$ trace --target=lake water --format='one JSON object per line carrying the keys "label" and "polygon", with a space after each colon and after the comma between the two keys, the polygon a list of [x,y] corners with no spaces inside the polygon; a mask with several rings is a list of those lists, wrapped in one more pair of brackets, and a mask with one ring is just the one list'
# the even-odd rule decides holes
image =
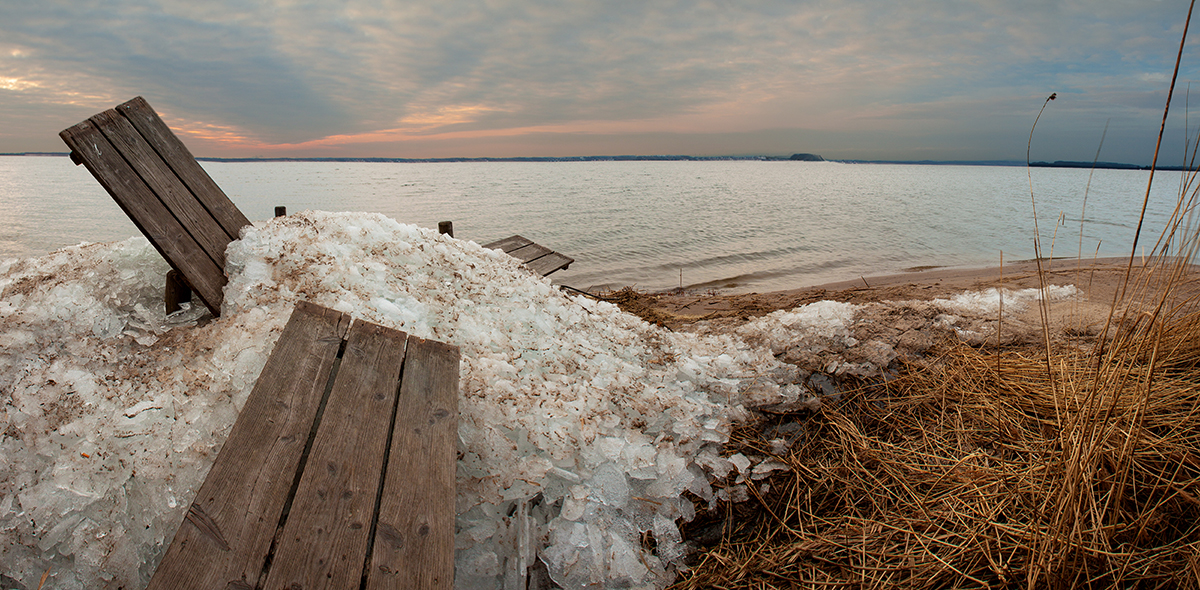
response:
{"label": "lake water", "polygon": [[[633,285],[640,289],[659,290],[680,286],[738,292],[775,290],[896,272],[920,266],[984,266],[1033,257],[1034,224],[1028,172],[1022,167],[895,165],[750,161],[609,162],[368,163],[308,162],[203,163],[204,167],[251,221],[269,218],[277,204],[296,212],[306,209],[379,212],[403,222],[436,229],[438,221],[453,220],[456,237],[484,243],[517,233],[576,259],[570,269],[551,275],[555,282],[582,288]],[[138,232],[89,172],[64,157],[0,157],[0,258],[35,256],[75,243],[120,240]],[[1083,206],[1090,170],[1041,168],[1031,170],[1044,255],[1092,257],[1128,255],[1149,172],[1097,169]],[[1180,175],[1159,172],[1141,242],[1148,252],[1175,204]]]}

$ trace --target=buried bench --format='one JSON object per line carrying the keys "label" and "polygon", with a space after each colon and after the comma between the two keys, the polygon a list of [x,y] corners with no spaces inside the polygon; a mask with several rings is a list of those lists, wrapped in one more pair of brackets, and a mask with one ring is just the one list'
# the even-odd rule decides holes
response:
{"label": "buried bench", "polygon": [[546,276],[554,272],[567,269],[574,259],[551,250],[519,235],[513,236],[486,244],[483,247],[502,251],[519,260],[529,269],[542,276]]}
{"label": "buried bench", "polygon": [[454,578],[454,519],[459,351],[456,347],[415,337],[303,301],[296,306],[234,426],[150,583],[149,588],[452,588]]}
{"label": "buried bench", "polygon": [[137,97],[60,132],[60,136],[70,149],[72,161],[86,167],[184,281],[184,285],[168,285],[168,289],[186,287],[195,292],[215,316],[219,315],[226,278],[224,271],[226,246],[238,238],[240,229],[250,223],[198,163],[188,150],[142,97]]}

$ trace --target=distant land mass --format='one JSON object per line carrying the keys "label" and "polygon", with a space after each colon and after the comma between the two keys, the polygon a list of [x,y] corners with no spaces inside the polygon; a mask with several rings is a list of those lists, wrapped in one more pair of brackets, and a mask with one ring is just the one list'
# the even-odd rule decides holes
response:
{"label": "distant land mass", "polygon": [[[442,163],[465,162],[591,162],[614,161],[773,161],[832,162],[854,164],[939,165],[980,166],[1025,166],[1027,162],[1014,160],[857,160],[853,159],[827,160],[818,154],[808,153],[795,153],[789,156],[744,155],[738,156],[639,155],[548,157],[465,157],[431,158],[335,157],[249,157],[245,158],[197,157],[198,161],[225,162],[231,163],[244,162],[354,162],[377,163]],[[1039,161],[1027,163],[1029,167],[1050,168],[1067,168],[1137,170],[1148,170],[1149,166],[1112,162],[1059,161],[1050,162]],[[0,153],[0,156],[69,156],[69,152],[17,152],[13,153]],[[1181,166],[1157,166],[1159,170],[1179,171],[1185,168]]]}
{"label": "distant land mass", "polygon": [[[1035,162],[1029,163],[1031,167],[1081,168],[1128,169],[1148,170],[1150,166],[1140,166],[1129,164],[1109,162],[1096,162],[1056,161],[1052,163],[1042,162]],[[1159,169],[1182,169],[1182,167],[1164,167],[1160,166]]]}

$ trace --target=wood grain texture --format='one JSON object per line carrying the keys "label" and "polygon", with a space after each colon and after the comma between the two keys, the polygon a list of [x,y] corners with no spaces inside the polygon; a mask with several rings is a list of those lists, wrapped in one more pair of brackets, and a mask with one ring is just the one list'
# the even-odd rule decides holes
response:
{"label": "wood grain texture", "polygon": [[373,324],[357,321],[351,328],[344,355],[288,518],[281,533],[264,588],[287,588],[295,584],[304,589],[357,587],[361,580],[383,467],[385,449],[393,416],[406,339],[403,333]]}
{"label": "wood grain texture", "polygon": [[526,266],[536,273],[542,276],[546,276],[558,270],[566,269],[575,260],[556,252],[551,253],[526,263]]}
{"label": "wood grain texture", "polygon": [[507,252],[509,255],[519,260],[523,263],[527,263],[554,252],[548,248],[534,243],[532,243]]}
{"label": "wood grain texture", "polygon": [[410,337],[392,439],[367,583],[367,589],[451,589],[454,585],[455,485],[457,442],[459,351],[456,347],[434,341]]}
{"label": "wood grain texture", "polygon": [[519,235],[515,235],[510,237],[495,241],[484,245],[485,248],[500,250],[506,253],[516,249],[533,243],[533,242]]}
{"label": "wood grain texture", "polygon": [[94,116],[90,119],[138,174],[150,189],[200,246],[218,268],[223,270],[225,265],[225,250],[231,240],[215,220],[127,119],[118,114],[117,110],[108,110]]}
{"label": "wood grain texture", "polygon": [[529,269],[542,276],[546,276],[556,271],[568,268],[575,260],[553,251],[519,235],[515,235],[508,238],[492,242],[484,245],[485,248],[500,250],[519,260]]}
{"label": "wood grain texture", "polygon": [[117,106],[115,110],[122,114],[135,127],[209,212],[225,232],[230,240],[239,239],[240,229],[250,223],[200,165],[182,142],[176,137],[144,98],[139,96]]}
{"label": "wood grain texture", "polygon": [[289,493],[334,362],[350,319],[346,314],[302,302],[297,305],[207,477],[150,584],[149,589],[254,587],[257,583]]}
{"label": "wood grain texture", "polygon": [[60,136],[72,151],[78,153],[88,169],[168,262],[185,276],[198,296],[215,315],[219,315],[226,279],[222,268],[217,266],[134,170],[94,123],[85,121],[61,132]]}

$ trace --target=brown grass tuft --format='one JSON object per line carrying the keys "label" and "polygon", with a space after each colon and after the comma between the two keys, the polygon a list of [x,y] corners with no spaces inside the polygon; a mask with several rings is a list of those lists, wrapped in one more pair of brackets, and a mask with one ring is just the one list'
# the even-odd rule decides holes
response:
{"label": "brown grass tuft", "polygon": [[[1194,368],[1200,360],[1200,314],[1184,315],[1164,330],[1158,368],[1128,345],[1097,366],[1092,353],[1070,348],[1052,351],[1053,380],[1041,352],[1006,352],[998,374],[993,353],[960,346],[946,350],[940,361],[906,373],[901,379],[858,391],[810,419],[808,439],[781,458],[792,467],[789,474],[771,479],[773,494],[755,498],[757,514],[703,555],[679,588],[862,587],[998,587],[1200,586],[1200,378]],[[734,445],[763,455],[766,446],[752,429],[740,432]]]}

